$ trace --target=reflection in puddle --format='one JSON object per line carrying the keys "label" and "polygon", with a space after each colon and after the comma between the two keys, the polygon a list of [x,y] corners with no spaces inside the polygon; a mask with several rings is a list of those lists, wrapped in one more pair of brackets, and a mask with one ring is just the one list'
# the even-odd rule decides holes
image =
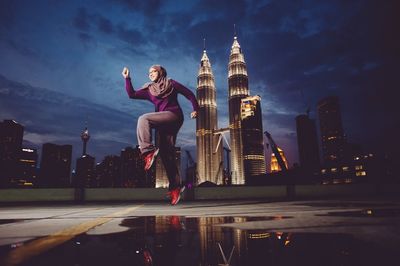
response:
{"label": "reflection in puddle", "polygon": [[379,217],[390,218],[399,217],[400,215],[400,209],[364,209],[366,210],[354,211],[348,211],[328,212],[328,214],[317,215],[320,216],[332,216],[353,217]]}
{"label": "reflection in puddle", "polygon": [[60,246],[29,261],[24,265],[180,265],[316,265],[377,265],[394,257],[393,253],[377,246],[358,240],[351,235],[343,234],[299,233],[291,233],[267,230],[241,230],[229,227],[217,226],[226,223],[237,223],[267,219],[271,217],[206,217],[192,218],[176,216],[156,216],[131,218],[123,220],[120,225],[130,229],[125,232],[101,235],[92,235],[82,234]]}
{"label": "reflection in puddle", "polygon": [[9,219],[0,219],[0,225],[3,224],[13,223],[18,222],[23,220]]}
{"label": "reflection in puddle", "polygon": [[391,203],[386,203],[362,202],[342,202],[344,201],[330,202],[325,201],[323,202],[309,202],[293,204],[296,205],[304,206],[317,207],[327,207],[348,208],[356,208],[369,207],[373,206],[374,207],[384,207],[391,206],[395,205]]}

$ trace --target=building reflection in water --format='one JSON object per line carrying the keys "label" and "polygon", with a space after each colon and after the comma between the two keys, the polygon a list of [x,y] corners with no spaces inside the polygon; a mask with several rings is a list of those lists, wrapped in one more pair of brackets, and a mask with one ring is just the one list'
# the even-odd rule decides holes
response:
{"label": "building reflection in water", "polygon": [[172,263],[174,265],[191,265],[216,265],[224,263],[222,252],[228,260],[233,248],[233,255],[231,259],[232,265],[244,265],[256,258],[260,258],[260,254],[253,254],[251,250],[260,250],[261,246],[265,247],[265,245],[260,246],[260,242],[272,237],[281,242],[283,246],[288,237],[281,233],[268,233],[267,231],[253,230],[242,230],[229,227],[219,226],[223,224],[240,223],[251,221],[277,219],[282,219],[282,217],[198,217],[194,218],[175,216],[158,216],[154,217],[140,217],[124,220],[121,225],[131,227],[136,233],[140,232],[144,235],[136,237],[144,240],[143,250],[149,249],[156,264],[157,265],[167,265]]}

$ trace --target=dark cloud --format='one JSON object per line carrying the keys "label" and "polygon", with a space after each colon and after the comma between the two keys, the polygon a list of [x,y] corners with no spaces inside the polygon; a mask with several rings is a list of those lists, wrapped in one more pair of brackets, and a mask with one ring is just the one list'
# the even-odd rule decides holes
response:
{"label": "dark cloud", "polygon": [[[256,32],[272,32],[281,31],[281,28],[285,21],[287,21],[290,19],[293,21],[297,14],[301,5],[300,1],[293,2],[279,1],[270,1],[265,4],[257,8],[252,9],[252,14],[249,16],[247,25],[249,30]],[[301,21],[298,25],[297,27],[301,27]]]}
{"label": "dark cloud", "polygon": [[24,56],[39,59],[38,53],[34,50],[30,46],[25,44],[25,42],[17,42],[11,39],[7,39],[9,40],[5,40],[5,41],[10,48],[14,50],[18,53]]}
{"label": "dark cloud", "polygon": [[84,32],[80,32],[78,35],[80,40],[86,45],[90,44],[93,40],[93,37],[89,34]]}
{"label": "dark cloud", "polygon": [[3,0],[1,1],[0,2],[0,32],[4,31],[2,30],[7,30],[14,25],[16,18],[16,14],[18,7],[19,9],[17,1],[9,0]]}
{"label": "dark cloud", "polygon": [[[280,113],[272,110],[269,112],[264,112],[264,121],[267,123],[264,123],[264,129],[273,132],[274,130],[275,129],[280,131],[289,129],[293,129],[295,126],[295,116],[292,114],[287,114],[282,112]],[[279,128],[276,126],[279,125]]]}
{"label": "dark cloud", "polygon": [[[75,28],[79,30],[78,34],[79,38],[85,45],[89,45],[90,43],[94,43],[94,35],[98,35],[98,32],[105,33],[110,35],[115,34],[117,38],[127,43],[131,47],[126,49],[132,51],[133,53],[137,53],[138,47],[143,45],[143,41],[144,39],[141,32],[137,30],[128,28],[123,24],[114,25],[112,21],[98,13],[88,13],[87,9],[82,7],[83,8],[79,8],[78,12],[74,19],[74,23]],[[96,29],[99,31],[92,30],[90,29]]]}
{"label": "dark cloud", "polygon": [[118,1],[113,1],[113,3],[118,3],[125,7],[129,8],[132,11],[138,12],[142,12],[147,16],[156,15],[154,14],[158,13],[161,7],[161,1],[159,0],[149,0],[145,1],[137,0],[116,0]]}
{"label": "dark cloud", "polygon": [[109,34],[113,33],[114,31],[113,25],[111,21],[108,19],[104,17],[100,16],[98,19],[97,23],[98,29],[102,32]]}
{"label": "dark cloud", "polygon": [[119,24],[116,29],[116,33],[119,39],[120,39],[125,42],[130,46],[137,49],[140,47],[144,47],[146,45],[146,41],[142,35],[138,30],[127,28],[123,25]]}
{"label": "dark cloud", "polygon": [[[217,1],[211,0],[201,0],[203,1],[198,1],[197,5],[193,9],[193,11],[198,11],[197,14],[199,15],[203,15],[207,14],[208,18],[219,17],[222,19],[227,20],[231,23],[237,21],[242,18],[246,16],[246,9],[247,5],[245,0],[237,0],[233,1],[229,0],[221,0]],[[231,29],[233,30],[233,23],[232,23]]]}
{"label": "dark cloud", "polygon": [[86,8],[81,7],[81,8],[78,9],[78,12],[73,20],[73,24],[75,28],[81,31],[85,31],[83,32],[89,31],[90,27],[90,20],[89,15]]}

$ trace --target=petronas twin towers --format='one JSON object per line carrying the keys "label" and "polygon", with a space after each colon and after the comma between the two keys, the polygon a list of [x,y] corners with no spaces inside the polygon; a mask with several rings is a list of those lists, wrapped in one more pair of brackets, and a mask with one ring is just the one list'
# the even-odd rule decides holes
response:
{"label": "petronas twin towers", "polygon": [[229,128],[218,128],[218,124],[215,81],[210,61],[205,50],[202,57],[197,80],[197,98],[200,106],[197,119],[196,131],[197,153],[197,185],[207,181],[217,184],[221,184],[225,183],[224,179],[223,164],[223,145],[220,134],[229,131],[230,135],[230,169],[231,183],[236,185],[245,184],[246,177],[263,174],[265,173],[265,165],[263,145],[262,124],[260,101],[260,97],[249,97],[248,75],[243,53],[236,37],[235,37],[231,50],[228,67],[229,107]]}

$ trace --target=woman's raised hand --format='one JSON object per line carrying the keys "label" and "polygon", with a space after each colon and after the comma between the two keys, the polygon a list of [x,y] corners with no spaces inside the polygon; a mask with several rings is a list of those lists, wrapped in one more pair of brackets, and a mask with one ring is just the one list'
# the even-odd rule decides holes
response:
{"label": "woman's raised hand", "polygon": [[122,72],[122,76],[126,79],[127,78],[129,78],[129,69],[126,67],[124,67]]}

